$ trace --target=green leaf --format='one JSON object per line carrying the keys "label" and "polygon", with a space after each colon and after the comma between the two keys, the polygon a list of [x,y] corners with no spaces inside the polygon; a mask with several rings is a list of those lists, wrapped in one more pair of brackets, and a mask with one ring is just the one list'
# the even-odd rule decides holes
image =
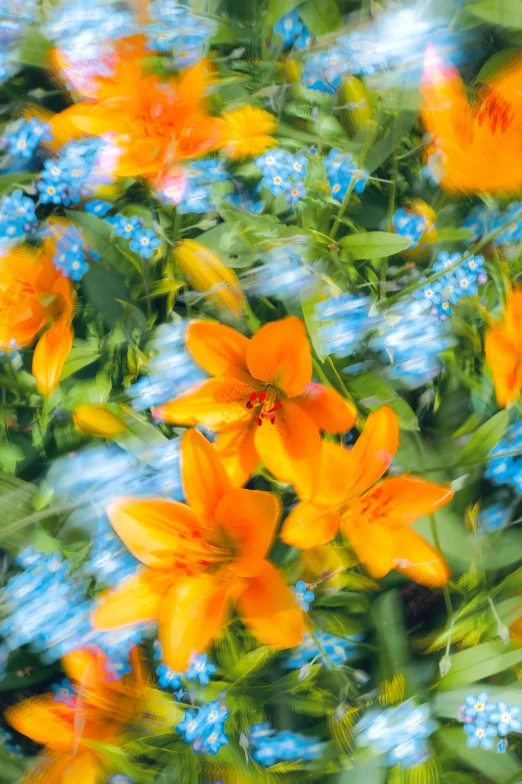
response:
{"label": "green leaf", "polygon": [[88,341],[76,339],[69,355],[65,363],[61,374],[60,379],[62,381],[87,366],[98,360],[101,355],[98,350],[97,346]]}
{"label": "green leaf", "polygon": [[102,316],[107,327],[112,328],[117,322],[122,320],[124,315],[124,309],[120,301],[127,301],[131,299],[125,280],[116,270],[104,268],[99,262],[90,265],[88,272],[83,277],[81,283],[86,299]]}
{"label": "green leaf", "polygon": [[518,29],[522,29],[522,2],[519,0],[479,0],[479,2],[467,5],[466,8],[474,15],[483,20],[492,24],[514,28]]}
{"label": "green leaf", "polygon": [[17,61],[23,64],[41,68],[48,67],[48,55],[52,47],[52,43],[48,39],[35,29],[33,27],[23,39],[21,43],[20,49],[16,57]]}
{"label": "green leaf", "polygon": [[437,745],[450,752],[452,756],[456,756],[464,765],[477,771],[495,784],[510,784],[516,774],[520,773],[520,765],[510,753],[498,754],[495,749],[488,751],[481,748],[468,748],[467,743],[467,735],[462,728],[443,728],[435,733],[434,738]]}
{"label": "green leaf", "polygon": [[357,401],[370,411],[374,411],[384,405],[390,406],[397,415],[401,429],[405,430],[414,431],[419,429],[417,418],[414,412],[406,401],[399,397],[393,387],[374,373],[364,373],[358,376],[346,378],[346,386]]}
{"label": "green leaf", "polygon": [[505,644],[500,642],[487,642],[466,650],[461,651],[451,657],[451,668],[448,674],[438,684],[439,689],[444,690],[452,689],[458,686],[476,682],[506,670],[522,661],[522,647],[514,643]]}
{"label": "green leaf", "polygon": [[271,26],[278,21],[280,17],[297,7],[303,0],[269,0],[267,4],[267,9],[266,24]]}
{"label": "green leaf", "polygon": [[497,52],[488,59],[481,68],[476,78],[476,82],[484,82],[497,73],[500,69],[504,67],[515,57],[519,54],[519,48],[508,48],[498,52]]}
{"label": "green leaf", "polygon": [[[75,210],[65,210],[67,218],[72,221],[81,232],[88,245],[96,251],[104,261],[124,275],[139,272],[141,278],[141,270],[139,260],[134,253],[130,250],[126,241],[122,239],[122,246],[118,247],[118,238],[114,237],[111,225],[104,220],[88,213]],[[133,267],[129,266],[130,261]]]}
{"label": "green leaf", "polygon": [[[470,692],[470,687],[465,687],[450,691],[436,694],[433,703],[433,709],[435,714],[442,718],[453,719],[457,719],[459,708],[465,704],[465,698]],[[510,705],[518,705],[522,704],[522,684],[504,687],[494,686],[488,684],[487,689],[488,697],[490,702],[506,701]]]}
{"label": "green leaf", "polygon": [[299,14],[312,34],[318,36],[337,30],[342,25],[342,19],[339,10],[334,0],[306,0],[305,4],[299,7]]}
{"label": "green leaf", "polygon": [[479,464],[485,458],[502,437],[509,423],[509,416],[508,411],[504,410],[499,412],[478,428],[456,458],[456,463],[464,465],[467,463]]}
{"label": "green leaf", "polygon": [[0,175],[0,194],[20,186],[22,187],[31,184],[36,175],[34,172],[22,171],[18,172],[12,172]]}
{"label": "green leaf", "polygon": [[387,767],[384,754],[367,759],[355,759],[353,768],[339,773],[335,779],[335,784],[384,784],[387,778]]}
{"label": "green leaf", "polygon": [[438,234],[437,242],[439,243],[464,241],[470,239],[473,235],[472,230],[454,227],[445,227],[437,230],[437,236]]}
{"label": "green leaf", "polygon": [[398,673],[404,674],[410,663],[410,657],[408,641],[403,612],[403,608],[398,591],[390,590],[380,595],[375,601],[373,608],[375,624],[380,643],[383,676],[389,678]]}
{"label": "green leaf", "polygon": [[382,232],[372,231],[370,232],[349,235],[341,239],[339,243],[343,249],[347,250],[351,259],[355,260],[366,259],[376,259],[393,255],[398,253],[409,247],[411,243],[410,239],[388,232]]}

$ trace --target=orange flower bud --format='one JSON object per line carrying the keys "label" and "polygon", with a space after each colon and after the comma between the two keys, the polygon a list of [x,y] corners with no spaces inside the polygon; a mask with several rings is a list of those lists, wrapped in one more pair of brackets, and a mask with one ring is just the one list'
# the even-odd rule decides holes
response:
{"label": "orange flower bud", "polygon": [[74,409],[73,416],[73,420],[76,427],[81,431],[100,437],[110,438],[125,431],[125,425],[121,418],[111,412],[107,406],[98,404],[80,404]]}
{"label": "orange flower bud", "polygon": [[176,263],[190,285],[195,289],[208,295],[209,299],[219,308],[230,311],[236,318],[240,318],[244,313],[246,308],[246,302],[239,285],[237,277],[233,271],[227,267],[216,253],[205,246],[193,240],[185,240],[178,243],[175,253]]}

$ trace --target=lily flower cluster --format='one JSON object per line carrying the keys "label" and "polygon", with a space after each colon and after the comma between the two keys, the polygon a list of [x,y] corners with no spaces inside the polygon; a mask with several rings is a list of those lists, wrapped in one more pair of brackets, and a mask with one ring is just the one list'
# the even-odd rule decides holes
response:
{"label": "lily flower cluster", "polygon": [[495,738],[499,736],[496,746],[497,752],[502,753],[506,752],[508,745],[507,736],[511,733],[519,733],[522,728],[522,724],[518,717],[522,708],[518,706],[509,706],[504,700],[500,700],[496,703],[490,702],[487,691],[482,691],[475,695],[467,695],[465,699],[465,705],[459,709],[459,719],[464,722],[464,730],[467,735],[467,745],[471,748],[480,747],[490,751],[493,747]]}

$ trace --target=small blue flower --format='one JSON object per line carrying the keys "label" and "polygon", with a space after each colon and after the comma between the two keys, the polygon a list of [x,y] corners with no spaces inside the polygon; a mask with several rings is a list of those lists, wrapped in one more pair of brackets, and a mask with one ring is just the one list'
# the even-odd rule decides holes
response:
{"label": "small blue flower", "polygon": [[181,677],[179,673],[177,673],[164,664],[160,664],[156,670],[159,686],[164,689],[170,688],[174,691],[178,690],[182,685]]}
{"label": "small blue flower", "polygon": [[14,338],[12,338],[5,343],[0,340],[0,362],[15,362],[13,363],[21,362],[21,355],[20,357],[21,346],[19,346]]}
{"label": "small blue flower", "polygon": [[138,229],[134,231],[133,238],[130,242],[130,248],[141,255],[142,257],[147,259],[151,257],[153,251],[157,249],[162,243],[152,229]]}
{"label": "small blue flower", "polygon": [[177,205],[177,209],[180,214],[186,214],[190,213],[201,214],[208,212],[213,208],[214,204],[210,192],[207,187],[199,186],[201,187],[189,188],[183,198]]}
{"label": "small blue flower", "polygon": [[489,703],[487,691],[482,691],[477,695],[467,695],[465,698],[464,716],[479,719],[486,718],[494,709],[496,705]]}
{"label": "small blue flower", "polygon": [[299,15],[295,9],[292,9],[291,11],[285,14],[274,24],[273,28],[274,32],[280,34],[283,39],[283,48],[289,48],[293,45],[296,38],[306,29]]}
{"label": "small blue flower", "polygon": [[183,720],[176,726],[176,732],[182,735],[185,743],[192,743],[200,735],[201,725],[197,711],[188,709],[185,713]]}
{"label": "small blue flower", "polygon": [[409,239],[411,243],[410,247],[416,247],[427,226],[427,222],[424,216],[401,208],[395,212],[392,218],[392,223],[396,233]]}
{"label": "small blue flower", "polygon": [[315,597],[313,591],[309,589],[304,581],[299,580],[293,588],[292,586],[292,591],[297,602],[302,609],[306,612],[308,612],[310,604],[314,601]]}
{"label": "small blue flower", "polygon": [[208,685],[211,675],[215,674],[217,667],[211,662],[209,662],[207,654],[202,653],[191,657],[189,666],[185,674],[185,676],[189,681],[196,680],[203,686]]}
{"label": "small blue flower", "polygon": [[100,217],[104,217],[112,207],[113,205],[109,202],[101,200],[94,200],[86,202],[85,207],[86,212],[92,215]]}
{"label": "small blue flower", "polygon": [[278,174],[290,174],[292,170],[292,165],[294,160],[292,156],[284,150],[280,148],[272,149],[257,157],[254,163],[257,168],[261,169],[263,177]]}
{"label": "small blue flower", "polygon": [[487,723],[487,721],[483,719],[477,719],[475,722],[464,725],[464,731],[468,734],[467,743],[468,747],[473,748],[479,746],[487,750],[493,749],[493,739],[497,732],[495,728]]}
{"label": "small blue flower", "polygon": [[65,678],[60,684],[55,684],[51,687],[54,694],[54,700],[57,702],[61,702],[70,705],[73,703],[75,696],[75,691],[70,680]]}
{"label": "small blue flower", "polygon": [[22,118],[6,126],[0,139],[0,147],[7,147],[8,154],[13,157],[27,160],[31,159],[37,146],[43,141],[52,141],[51,127],[47,122],[42,122],[36,118],[30,118],[28,121]]}
{"label": "small blue flower", "polygon": [[275,196],[277,196],[284,192],[286,193],[293,185],[286,175],[278,173],[273,174],[268,174],[264,175],[261,181],[261,185],[266,188]]}
{"label": "small blue flower", "polygon": [[290,184],[285,190],[285,199],[288,204],[294,206],[299,201],[306,196],[306,190],[303,183],[300,181]]}
{"label": "small blue flower", "polygon": [[481,532],[489,533],[503,529],[508,525],[512,511],[510,507],[506,507],[503,503],[499,502],[481,510],[478,516],[477,522],[478,528]]}
{"label": "small blue flower", "polygon": [[37,188],[40,192],[40,201],[44,204],[51,203],[57,205],[61,203],[64,190],[62,186],[58,186],[51,182],[39,180],[36,185]]}
{"label": "small blue flower", "polygon": [[517,718],[520,713],[520,707],[516,706],[509,707],[505,701],[499,701],[489,716],[489,723],[498,725],[497,726],[498,733],[503,736],[507,735],[510,731],[514,731],[518,732],[522,727],[520,720]]}
{"label": "small blue flower", "polygon": [[475,296],[478,292],[478,287],[476,281],[477,279],[475,274],[461,268],[457,268],[455,272],[455,277],[457,285],[457,293],[461,296]]}
{"label": "small blue flower", "polygon": [[127,217],[119,214],[117,215],[106,219],[111,225],[115,234],[118,236],[123,237],[130,240],[133,239],[137,231],[141,230],[143,223],[141,219],[136,216]]}

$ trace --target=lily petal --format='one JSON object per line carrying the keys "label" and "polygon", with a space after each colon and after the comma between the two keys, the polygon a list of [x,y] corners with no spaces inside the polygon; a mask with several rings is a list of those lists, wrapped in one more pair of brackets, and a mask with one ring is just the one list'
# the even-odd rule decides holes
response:
{"label": "lily petal", "polygon": [[40,338],[34,350],[32,368],[33,374],[37,381],[37,389],[45,398],[58,386],[61,373],[67,358],[71,350],[74,336],[69,319],[61,318],[54,322]]}
{"label": "lily petal", "polygon": [[395,546],[395,568],[411,579],[418,583],[432,587],[443,587],[447,582],[450,575],[449,569],[440,554],[417,533],[413,529],[402,528],[394,530]]}
{"label": "lily petal", "polygon": [[349,496],[355,497],[363,493],[383,476],[390,465],[397,450],[399,441],[399,424],[395,412],[390,408],[385,406],[370,415],[363,430],[351,451],[352,458],[359,469],[358,479],[352,484]]}
{"label": "lily petal", "polygon": [[383,577],[396,567],[396,552],[394,530],[387,525],[371,524],[361,524],[350,515],[343,515],[341,519],[341,530],[344,536],[348,539],[360,562],[372,577],[379,578]]}
{"label": "lily petal", "polygon": [[189,323],[186,334],[186,344],[188,350],[196,362],[207,372],[213,376],[225,376],[248,380],[248,373],[246,365],[246,356],[250,340],[235,329],[222,324],[196,320]]}
{"label": "lily petal", "polygon": [[265,560],[263,570],[253,577],[249,578],[247,585],[238,596],[236,602],[236,610],[242,621],[252,632],[257,639],[264,644],[280,649],[297,646],[302,640],[305,629],[303,612],[297,604],[291,591],[276,568],[269,562]]}
{"label": "lily petal", "polygon": [[243,422],[228,426],[220,431],[214,444],[232,484],[235,487],[242,487],[252,475],[260,461],[255,446],[254,437],[257,427],[254,422],[250,427],[245,427]]}
{"label": "lily petal", "polygon": [[231,483],[214,446],[198,431],[192,429],[183,435],[181,447],[181,473],[186,502],[203,521],[212,521],[217,507],[222,498],[231,490]]}
{"label": "lily petal", "polygon": [[236,489],[226,494],[217,507],[215,519],[230,541],[237,555],[229,565],[230,570],[240,576],[249,576],[257,573],[263,568],[263,560],[272,543],[281,511],[280,500],[272,493],[263,491]]}
{"label": "lily petal", "polygon": [[501,327],[496,327],[488,330],[485,337],[485,351],[486,363],[492,372],[497,402],[500,407],[504,408],[518,399],[522,386],[522,344],[519,349],[508,337],[507,331]]}
{"label": "lily petal", "polygon": [[420,479],[405,476],[386,479],[365,497],[377,496],[385,502],[390,510],[387,521],[392,524],[408,525],[425,516],[430,515],[451,501],[455,493],[447,486],[443,486]]}
{"label": "lily petal", "polygon": [[170,588],[174,579],[172,574],[158,570],[147,569],[129,577],[98,599],[91,617],[91,622],[94,628],[101,630],[110,630],[140,623],[146,623],[157,620],[159,607],[162,597]]}
{"label": "lily petal", "polygon": [[303,550],[323,545],[335,538],[340,526],[340,513],[333,507],[326,508],[312,503],[303,502],[297,504],[291,511],[283,525],[280,536],[285,543]]}
{"label": "lily petal", "polygon": [[218,429],[237,422],[249,423],[251,419],[251,412],[245,407],[253,390],[251,386],[232,377],[222,376],[205,381],[171,401],[154,409],[154,416],[167,422],[192,426],[200,423],[211,429]]}
{"label": "lily petal", "polygon": [[308,498],[312,496],[317,482],[320,461],[321,441],[316,425],[304,411],[292,402],[285,402],[282,409],[277,412],[273,426],[267,421],[257,428],[254,435],[254,441],[258,454],[266,466],[277,479],[293,484],[300,497]]}
{"label": "lily petal", "polygon": [[311,350],[303,322],[295,316],[291,316],[284,319],[266,324],[253,336],[247,350],[247,366],[250,373],[254,378],[277,387],[285,392],[288,397],[295,397],[301,395],[312,379],[312,359]]}
{"label": "lily petal", "polygon": [[357,413],[355,407],[341,396],[336,390],[318,383],[309,383],[302,396],[293,401],[298,405],[312,418],[320,430],[330,433],[343,433],[351,429],[357,420]]}
{"label": "lily petal", "polygon": [[162,603],[159,636],[165,663],[174,670],[180,672],[187,668],[192,653],[204,652],[226,621],[228,600],[228,582],[221,585],[213,578],[207,575],[202,575],[197,577],[184,577],[177,581]]}
{"label": "lily petal", "polygon": [[179,534],[189,534],[193,531],[200,531],[201,524],[194,511],[184,504],[160,498],[141,498],[125,497],[114,500],[107,508],[107,514],[113,528],[133,555],[149,567],[161,567],[172,565],[177,555],[182,554],[183,549]]}
{"label": "lily petal", "polygon": [[18,732],[28,737],[37,743],[48,746],[55,750],[71,751],[74,745],[75,737],[73,722],[74,710],[63,703],[56,702],[52,694],[36,696],[23,701],[7,709],[4,715],[11,726]]}
{"label": "lily petal", "polygon": [[350,496],[351,487],[359,475],[361,468],[353,454],[353,451],[333,442],[323,441],[321,445],[321,454],[317,485],[311,500],[317,505],[334,509],[340,506],[345,499]]}

